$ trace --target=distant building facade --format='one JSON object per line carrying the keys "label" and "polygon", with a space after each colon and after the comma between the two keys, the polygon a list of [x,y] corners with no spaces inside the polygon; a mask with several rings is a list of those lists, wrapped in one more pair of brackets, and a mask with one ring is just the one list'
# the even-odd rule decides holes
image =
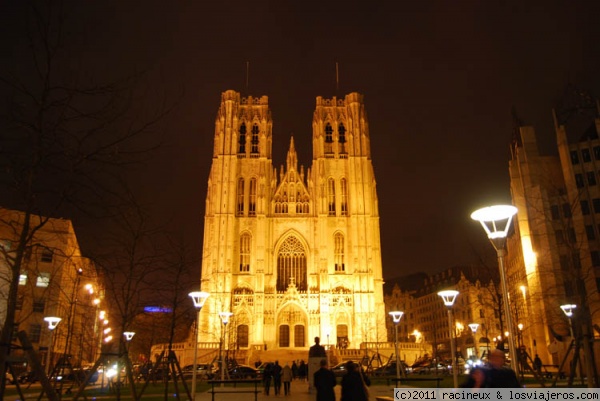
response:
{"label": "distant building facade", "polygon": [[[478,269],[467,266],[455,266],[427,276],[420,283],[401,290],[397,284],[385,296],[386,311],[399,310],[405,312],[399,327],[399,340],[421,342],[431,345],[433,353],[428,356],[443,359],[451,359],[450,330],[447,309],[437,292],[450,289],[460,291],[452,309],[453,325],[453,334],[456,338],[457,354],[465,358],[475,355],[482,356],[488,349],[497,347],[505,341],[499,311],[501,305],[498,301],[500,295],[488,272],[482,272]],[[394,327],[390,318],[387,323],[389,341],[394,339]],[[479,325],[474,331],[469,327],[470,323]]]}
{"label": "distant building facade", "polygon": [[[42,221],[47,220],[41,229],[37,230],[26,244],[24,261],[19,278],[13,343],[20,345],[15,334],[19,331],[25,331],[34,348],[40,351],[41,361],[47,363],[49,350],[51,350],[54,364],[64,355],[75,366],[94,362],[98,355],[102,327],[98,319],[99,315],[100,301],[103,297],[103,288],[99,282],[95,267],[90,260],[82,256],[71,220],[32,216],[31,228],[37,225]],[[2,314],[1,325],[5,324],[10,275],[10,271],[17,249],[18,239],[24,225],[24,213],[17,211],[0,208],[0,245],[2,249],[0,256],[0,310]],[[43,319],[50,316],[62,319],[52,334],[48,327],[48,323]],[[11,353],[18,356],[22,351],[16,349]]]}
{"label": "distant building facade", "polygon": [[222,326],[219,312],[233,312],[227,328],[227,341],[230,347],[242,349],[254,346],[269,349],[308,349],[316,335],[335,344],[346,344],[358,348],[360,343],[386,340],[378,204],[375,176],[371,160],[369,127],[362,95],[353,92],[342,98],[325,99],[317,96],[312,127],[313,159],[310,169],[299,168],[293,137],[290,143],[285,165],[278,172],[272,161],[273,123],[267,97],[244,97],[232,90],[223,93],[215,124],[213,161],[208,182],[205,217],[201,288],[211,294],[202,311],[199,340],[206,343],[220,342]]}

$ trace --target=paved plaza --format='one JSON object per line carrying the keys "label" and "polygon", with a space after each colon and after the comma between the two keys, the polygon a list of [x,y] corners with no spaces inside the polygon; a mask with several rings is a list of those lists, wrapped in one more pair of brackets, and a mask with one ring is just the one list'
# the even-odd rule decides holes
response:
{"label": "paved plaza", "polygon": [[[287,396],[282,394],[275,396],[272,391],[269,396],[263,393],[259,393],[257,399],[259,401],[277,400],[304,401],[316,401],[316,393],[309,393],[307,383],[305,382],[293,381],[291,389],[291,394]],[[224,393],[215,395],[214,401],[250,401],[254,400],[254,394],[244,393]],[[374,385],[369,388],[370,401],[376,401],[376,397],[381,396],[392,396],[394,386],[378,385]],[[204,393],[199,393],[195,401],[208,401],[212,400],[212,395],[209,391]],[[336,400],[341,400],[341,387],[338,379],[338,384],[335,388],[336,396]],[[220,389],[216,387],[216,392]],[[226,390],[235,390],[229,388]]]}

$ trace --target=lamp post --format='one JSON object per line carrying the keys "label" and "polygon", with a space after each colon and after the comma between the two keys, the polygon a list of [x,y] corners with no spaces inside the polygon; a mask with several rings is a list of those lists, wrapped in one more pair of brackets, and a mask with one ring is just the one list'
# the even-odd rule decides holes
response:
{"label": "lamp post", "polygon": [[[223,325],[223,329],[221,341],[222,344],[225,343],[226,335],[226,327],[229,321],[229,318],[234,314],[230,312],[219,312],[219,315],[222,321]],[[221,357],[220,356],[221,362],[221,381],[225,381],[225,366],[223,354],[223,344],[220,351]],[[221,383],[221,386],[224,386],[224,383]]]}
{"label": "lamp post", "polygon": [[476,333],[479,327],[479,324],[477,323],[471,323],[468,325],[472,332],[475,345],[475,354],[478,359],[479,357],[479,351],[477,339],[476,337]]}
{"label": "lamp post", "polygon": [[327,358],[327,364],[329,368],[330,366],[330,351],[331,347],[329,342],[330,340],[330,335],[331,327],[329,326],[326,327],[327,346],[327,350],[326,354]]}
{"label": "lamp post", "polygon": [[[577,305],[573,304],[566,304],[559,306],[567,317],[569,322],[569,326],[571,339],[572,342],[570,347],[573,347],[575,340],[572,322],[573,314],[574,316],[574,311],[577,307]],[[583,385],[583,376],[581,366],[580,368],[580,374]],[[576,366],[573,364],[571,364],[572,368],[576,370]],[[577,347],[574,347],[574,350],[577,350]]]}
{"label": "lamp post", "polygon": [[195,334],[194,339],[194,358],[193,362],[192,385],[191,391],[192,393],[192,401],[196,399],[197,368],[198,339],[199,334],[200,318],[200,314],[203,306],[209,296],[209,293],[200,291],[196,291],[188,294],[192,299],[194,306],[197,310],[197,318]]}
{"label": "lamp post", "polygon": [[396,365],[396,378],[399,379],[400,377],[400,362],[398,346],[398,329],[399,323],[404,313],[405,312],[399,311],[392,311],[388,313],[392,317],[395,328],[395,343]]}
{"label": "lamp post", "polygon": [[479,221],[487,234],[490,241],[496,250],[498,259],[501,284],[501,289],[503,297],[503,307],[509,333],[508,340],[509,350],[511,357],[511,367],[515,372],[518,377],[519,374],[517,360],[519,356],[515,344],[513,323],[510,311],[510,300],[508,291],[504,259],[506,252],[505,248],[508,231],[513,217],[517,212],[517,208],[511,205],[495,205],[474,211],[471,215],[472,220]]}
{"label": "lamp post", "polygon": [[448,314],[448,319],[450,340],[452,361],[453,380],[454,388],[458,388],[458,376],[456,358],[456,348],[454,338],[454,330],[452,314],[452,307],[459,293],[458,291],[454,290],[447,290],[438,292],[438,294],[443,300],[444,304],[447,308]]}
{"label": "lamp post", "polygon": [[45,317],[44,319],[48,324],[48,328],[51,332],[49,345],[48,348],[48,352],[46,360],[46,372],[49,376],[51,372],[52,360],[52,352],[54,336],[53,335],[54,330],[62,319],[59,317]]}
{"label": "lamp post", "polygon": [[574,341],[574,336],[572,324],[572,318],[574,313],[574,309],[576,309],[578,305],[572,304],[566,304],[559,306],[568,318],[569,322],[570,334],[571,337]]}

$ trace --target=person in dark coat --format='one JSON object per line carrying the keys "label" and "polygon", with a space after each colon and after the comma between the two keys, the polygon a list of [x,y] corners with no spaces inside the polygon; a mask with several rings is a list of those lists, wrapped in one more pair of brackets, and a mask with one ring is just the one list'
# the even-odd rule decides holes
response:
{"label": "person in dark coat", "polygon": [[490,352],[488,361],[489,367],[484,370],[486,378],[485,379],[485,387],[490,388],[517,388],[522,387],[514,371],[510,368],[505,366],[506,358],[504,351],[497,349],[495,349]]}
{"label": "person in dark coat", "polygon": [[281,381],[282,367],[280,366],[278,361],[275,361],[275,363],[272,368],[272,371],[273,383],[275,395],[279,395],[281,390]]}
{"label": "person in dark coat", "polygon": [[272,371],[273,365],[270,363],[266,365],[263,373],[263,377],[264,391],[267,396],[269,395],[271,383],[272,375]]}
{"label": "person in dark coat", "polygon": [[299,368],[296,362],[297,361],[293,361],[291,369],[292,371],[293,379],[295,380],[299,375]]}
{"label": "person in dark coat", "polygon": [[368,377],[364,375],[361,368],[351,361],[347,361],[346,368],[347,372],[343,377],[341,383],[341,401],[368,401],[368,395],[365,386],[370,386],[371,383]]}
{"label": "person in dark coat", "polygon": [[316,401],[335,401],[336,397],[335,396],[334,388],[337,383],[334,373],[328,368],[327,361],[328,360],[324,359],[320,361],[320,369],[314,373],[314,385],[317,391]]}

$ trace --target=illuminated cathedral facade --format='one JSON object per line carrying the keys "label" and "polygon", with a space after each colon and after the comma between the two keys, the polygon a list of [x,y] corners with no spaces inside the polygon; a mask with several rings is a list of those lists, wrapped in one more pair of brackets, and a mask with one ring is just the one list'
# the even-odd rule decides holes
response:
{"label": "illuminated cathedral facade", "polygon": [[[243,97],[236,91],[223,92],[215,123],[213,160],[208,182],[205,216],[201,285],[210,295],[200,315],[199,342],[213,343],[225,338],[228,345],[240,349],[258,346],[264,349],[307,349],[317,335],[333,344],[358,348],[364,343],[386,340],[378,203],[375,178],[370,151],[369,127],[362,94],[351,93],[342,98],[325,99],[317,96],[312,127],[313,158],[311,168],[299,167],[293,137],[290,142],[285,165],[279,171],[274,167],[272,158],[273,124],[267,97]],[[222,324],[219,312],[233,312],[227,325]]]}

